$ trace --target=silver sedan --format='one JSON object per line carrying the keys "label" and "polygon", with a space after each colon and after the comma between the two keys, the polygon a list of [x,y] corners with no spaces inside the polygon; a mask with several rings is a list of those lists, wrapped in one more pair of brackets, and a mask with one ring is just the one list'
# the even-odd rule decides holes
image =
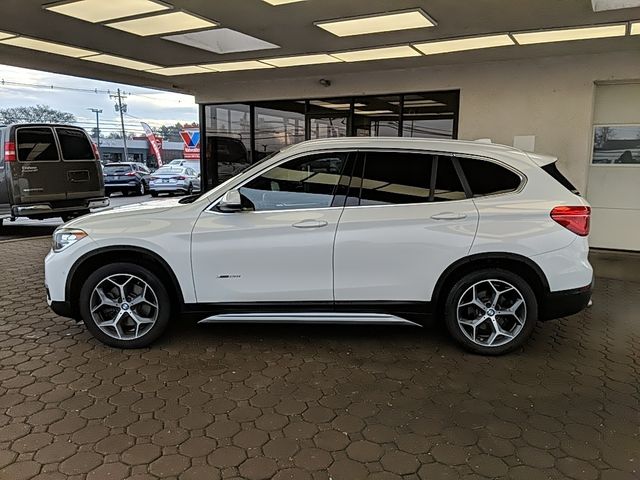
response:
{"label": "silver sedan", "polygon": [[184,193],[189,195],[196,191],[200,191],[200,176],[195,170],[190,167],[168,165],[160,168],[153,173],[149,179],[149,190],[152,196],[156,197],[161,193],[175,194],[176,193]]}

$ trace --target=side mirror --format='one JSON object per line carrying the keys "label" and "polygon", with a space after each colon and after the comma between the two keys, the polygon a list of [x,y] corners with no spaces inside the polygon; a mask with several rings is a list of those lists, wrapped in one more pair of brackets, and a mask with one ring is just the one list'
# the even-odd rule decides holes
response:
{"label": "side mirror", "polygon": [[218,204],[218,209],[222,212],[229,213],[238,212],[242,210],[242,204],[241,195],[238,190],[230,190],[225,193],[221,200]]}

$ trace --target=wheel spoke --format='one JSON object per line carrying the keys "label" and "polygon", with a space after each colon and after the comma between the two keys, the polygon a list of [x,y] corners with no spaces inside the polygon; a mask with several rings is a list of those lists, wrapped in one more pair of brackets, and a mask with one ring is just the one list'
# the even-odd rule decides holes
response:
{"label": "wheel spoke", "polygon": [[[486,279],[478,282],[470,286],[460,297],[457,310],[457,320],[462,333],[475,344],[485,347],[496,347],[504,345],[510,342],[520,334],[526,321],[526,304],[524,298],[517,288],[504,280],[492,279]],[[502,305],[510,305],[507,309]]]}
{"label": "wheel spoke", "polygon": [[[120,340],[134,340],[146,334],[153,326],[158,318],[159,310],[159,304],[156,293],[148,283],[137,276],[125,273],[112,275],[104,279],[94,288],[90,308],[92,318],[96,325],[106,334],[113,338]],[[111,295],[119,295],[118,299],[109,298],[107,291]],[[130,301],[126,295],[135,297]],[[113,311],[107,310],[103,307],[111,307]]]}

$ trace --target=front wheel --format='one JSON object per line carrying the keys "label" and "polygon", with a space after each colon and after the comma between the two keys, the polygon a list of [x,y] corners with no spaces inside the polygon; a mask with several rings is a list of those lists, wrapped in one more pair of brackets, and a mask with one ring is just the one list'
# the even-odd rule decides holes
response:
{"label": "front wheel", "polygon": [[446,326],[453,338],[467,349],[475,353],[487,355],[500,355],[511,351],[521,346],[531,334],[537,321],[538,309],[536,297],[530,285],[519,276],[511,272],[495,268],[490,268],[467,274],[459,280],[450,291],[446,300],[445,315]]}
{"label": "front wheel", "polygon": [[100,268],[90,275],[84,283],[80,293],[80,312],[87,329],[101,342],[113,347],[124,348],[139,348],[148,346],[161,335],[168,325],[171,314],[171,302],[166,288],[154,273],[138,265],[130,263],[114,263]]}

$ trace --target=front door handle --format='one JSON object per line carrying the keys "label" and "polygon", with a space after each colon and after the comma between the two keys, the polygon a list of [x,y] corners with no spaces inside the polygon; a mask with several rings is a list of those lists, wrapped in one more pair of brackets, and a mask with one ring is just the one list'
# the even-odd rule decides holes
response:
{"label": "front door handle", "polygon": [[459,220],[464,219],[466,218],[466,214],[462,213],[448,212],[440,212],[442,213],[435,214],[431,216],[431,219],[436,220]]}
{"label": "front door handle", "polygon": [[321,220],[307,219],[294,224],[292,226],[296,228],[306,229],[313,228],[319,228],[324,227],[328,225],[328,221]]}

